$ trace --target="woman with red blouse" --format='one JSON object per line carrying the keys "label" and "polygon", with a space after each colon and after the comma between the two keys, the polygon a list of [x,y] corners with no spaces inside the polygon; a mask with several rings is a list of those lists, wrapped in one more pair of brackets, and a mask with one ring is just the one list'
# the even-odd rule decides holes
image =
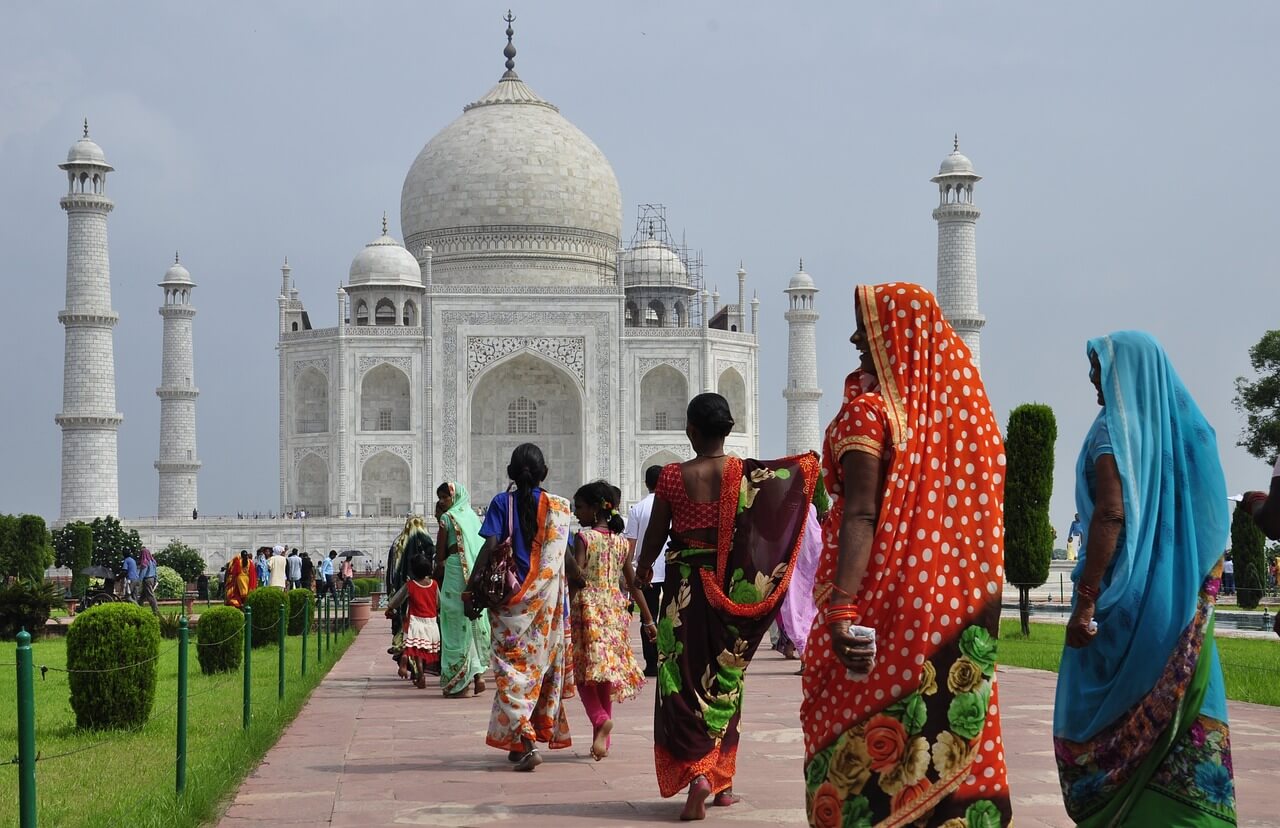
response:
{"label": "woman with red blouse", "polygon": [[706,800],[714,794],[714,805],[727,806],[739,800],[731,788],[736,766],[744,673],[765,631],[776,617],[796,560],[820,465],[813,454],[766,462],[727,456],[724,443],[735,423],[726,400],[718,394],[703,393],[688,405],[686,432],[696,457],[685,463],[668,465],[661,472],[639,562],[642,583],[650,581],[656,557],[667,547],[667,572],[658,622],[659,673],[655,715],[655,761],[661,795],[669,798],[687,787],[688,795],[681,819],[705,819]]}

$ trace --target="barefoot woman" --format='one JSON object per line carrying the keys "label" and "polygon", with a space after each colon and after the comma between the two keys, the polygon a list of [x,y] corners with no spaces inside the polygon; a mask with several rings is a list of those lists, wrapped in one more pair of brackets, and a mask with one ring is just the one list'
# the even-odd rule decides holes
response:
{"label": "barefoot woman", "polygon": [[654,562],[671,534],[663,599],[658,622],[659,675],[655,717],[655,759],[661,795],[668,797],[689,788],[682,820],[703,819],[707,798],[715,794],[715,805],[732,805],[737,799],[732,790],[738,744],[744,673],[764,633],[776,615],[798,553],[819,467],[814,454],[767,462],[726,457],[724,442],[735,423],[725,398],[707,392],[694,398],[688,406],[686,434],[697,457],[685,463],[667,465],[660,476],[639,562],[641,582],[648,582]]}

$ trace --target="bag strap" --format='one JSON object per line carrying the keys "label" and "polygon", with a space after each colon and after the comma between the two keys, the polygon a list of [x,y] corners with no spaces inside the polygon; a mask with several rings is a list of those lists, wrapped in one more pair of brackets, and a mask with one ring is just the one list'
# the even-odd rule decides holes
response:
{"label": "bag strap", "polygon": [[509,542],[514,545],[514,508],[515,488],[508,488],[507,514],[507,529]]}

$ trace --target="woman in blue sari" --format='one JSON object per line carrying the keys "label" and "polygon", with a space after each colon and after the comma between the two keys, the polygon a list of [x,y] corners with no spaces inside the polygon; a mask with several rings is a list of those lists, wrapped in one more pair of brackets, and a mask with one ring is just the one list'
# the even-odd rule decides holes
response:
{"label": "woman in blue sari", "polygon": [[1067,811],[1080,826],[1234,826],[1236,822],[1232,766],[1224,686],[1214,639],[1214,607],[1229,528],[1227,493],[1213,431],[1155,339],[1143,332],[1125,331],[1088,341],[1091,376],[1102,408],[1085,441],[1077,467],[1077,505],[1085,531],[1081,556],[1073,574],[1074,600],[1057,687],[1054,720],[1055,750]]}

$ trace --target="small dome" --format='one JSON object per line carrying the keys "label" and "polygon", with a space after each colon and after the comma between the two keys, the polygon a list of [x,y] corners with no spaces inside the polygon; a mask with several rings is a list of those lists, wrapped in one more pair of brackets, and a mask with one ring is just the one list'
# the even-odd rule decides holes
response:
{"label": "small dome", "polygon": [[384,225],[383,233],[365,246],[352,261],[349,272],[349,285],[374,284],[393,284],[421,286],[421,270],[416,258],[396,240],[387,233]]}
{"label": "small dome", "polygon": [[166,272],[164,278],[165,283],[181,282],[184,283],[192,283],[191,275],[185,267],[176,261]]}
{"label": "small dome", "polygon": [[678,255],[655,238],[647,238],[625,252],[623,259],[626,286],[653,285],[671,285],[688,286],[688,271]]}
{"label": "small dome", "polygon": [[971,160],[957,150],[955,150],[942,161],[939,171],[939,175],[949,175],[974,174],[974,169]]}
{"label": "small dome", "polygon": [[812,278],[808,273],[801,269],[796,272],[790,279],[787,289],[788,291],[799,290],[816,292],[816,286]]}
{"label": "small dome", "polygon": [[106,161],[104,152],[98,144],[89,138],[87,120],[86,121],[83,136],[72,145],[68,152],[66,162],[59,166],[64,169],[72,165],[83,165],[99,167],[109,170],[113,169]]}

